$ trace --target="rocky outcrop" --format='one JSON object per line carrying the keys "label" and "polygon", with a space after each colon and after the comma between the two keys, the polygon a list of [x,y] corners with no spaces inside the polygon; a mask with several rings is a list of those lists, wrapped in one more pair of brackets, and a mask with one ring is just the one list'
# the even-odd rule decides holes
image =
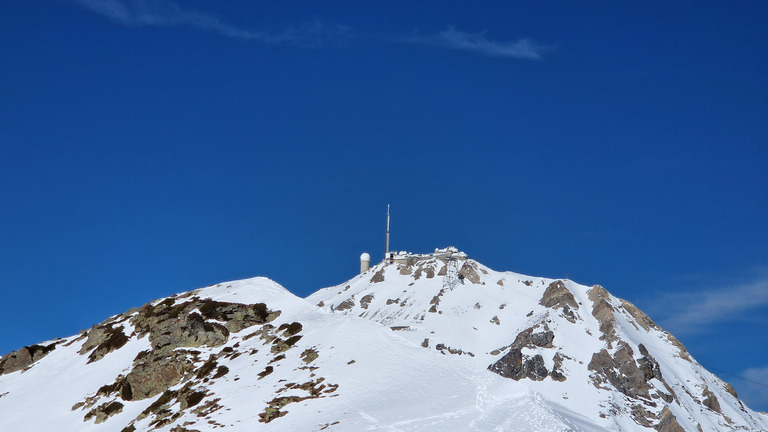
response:
{"label": "rocky outcrop", "polygon": [[355,305],[354,297],[351,297],[343,301],[337,306],[333,309],[336,310],[340,311],[347,310],[351,310]]}
{"label": "rocky outcrop", "polygon": [[193,303],[198,309],[200,314],[207,320],[213,320],[222,322],[229,332],[236,333],[246,328],[256,325],[264,324],[273,320],[280,315],[279,311],[274,312],[269,310],[264,303],[248,304],[219,302],[209,299],[198,301]]}
{"label": "rocky outcrop", "polygon": [[722,413],[720,405],[718,400],[715,394],[707,387],[705,387],[702,395],[703,399],[702,401],[703,405],[712,410],[718,413]]}
{"label": "rocky outcrop", "polygon": [[645,330],[656,329],[660,329],[651,318],[631,303],[627,301],[622,299],[620,301],[623,309],[633,318],[634,322],[638,324]]}
{"label": "rocky outcrop", "polygon": [[467,261],[463,264],[459,271],[459,278],[468,281],[473,284],[480,284],[481,282],[480,277],[476,271],[477,266],[475,263]]}
{"label": "rocky outcrop", "polygon": [[[284,359],[283,353],[301,339],[302,325],[297,322],[280,324],[277,328],[269,323],[279,315],[280,311],[271,311],[263,304],[250,304],[228,303],[188,296],[184,298],[170,298],[135,310],[94,327],[80,339],[86,339],[81,349],[82,354],[88,353],[92,356],[116,345],[120,335],[125,336],[126,321],[130,320],[135,330],[131,337],[141,338],[147,335],[152,348],[138,353],[127,373],[119,375],[111,384],[104,385],[93,395],[76,404],[71,409],[85,411],[84,421],[101,422],[122,411],[124,401],[137,401],[155,398],[154,402],[131,423],[126,431],[137,421],[151,416],[150,426],[156,429],[171,424],[187,411],[202,418],[221,408],[217,399],[211,397],[204,383],[218,379],[229,373],[229,367],[218,362],[224,359],[232,359],[245,353],[237,351],[238,343],[215,350],[205,359],[200,357],[201,352],[190,348],[201,346],[212,348],[223,346],[232,334],[259,324],[259,329],[243,337],[243,341],[258,336],[275,356],[272,362]],[[304,362],[309,363],[318,356],[310,349],[301,354]],[[258,376],[262,378],[272,372],[273,366],[268,366],[269,371]],[[259,352],[251,349],[250,355]]]}
{"label": "rocky outcrop", "polygon": [[283,410],[284,407],[290,404],[304,401],[310,399],[324,398],[335,392],[338,388],[338,384],[330,384],[325,382],[325,378],[318,378],[301,384],[293,383],[286,383],[283,388],[277,391],[278,394],[285,391],[298,392],[303,393],[303,396],[294,395],[292,396],[283,396],[277,397],[268,402],[263,412],[259,414],[260,422],[267,423],[287,414],[287,411]]}
{"label": "rocky outcrop", "polygon": [[734,388],[728,383],[727,382],[723,382],[725,390],[735,398],[738,398],[738,394]]}
{"label": "rocky outcrop", "polygon": [[0,358],[0,375],[11,373],[24,369],[47,355],[56,348],[56,345],[61,342],[55,342],[48,345],[32,345],[24,347],[16,351],[7,354]]}
{"label": "rocky outcrop", "polygon": [[[646,375],[646,371],[642,369],[634,359],[634,353],[631,347],[623,342],[619,348],[612,357],[606,349],[594,354],[588,366],[589,370],[595,372],[593,380],[597,383],[607,383],[622,393],[632,398],[636,399],[640,398],[651,401],[650,391],[651,387],[648,383],[648,379]],[[653,378],[652,371],[651,378]]]}
{"label": "rocky outcrop", "polygon": [[376,272],[370,280],[371,283],[376,283],[385,281],[384,280],[384,275],[385,267],[382,267],[381,269]]}
{"label": "rocky outcrop", "polygon": [[558,280],[551,283],[550,284],[545,291],[539,303],[540,305],[554,309],[560,309],[565,318],[572,322],[576,322],[576,316],[573,310],[578,310],[579,306],[572,293],[568,290],[563,281]]}
{"label": "rocky outcrop", "polygon": [[647,382],[653,378],[663,381],[663,379],[659,364],[651,355],[643,344],[639,344],[638,349],[643,357],[637,360],[638,366],[643,373]]}
{"label": "rocky outcrop", "polygon": [[88,412],[85,416],[84,421],[88,421],[95,418],[95,423],[98,424],[104,422],[108,418],[123,411],[123,404],[119,402],[113,401],[114,402],[105,403],[95,408]]}
{"label": "rocky outcrop", "polygon": [[554,333],[551,331],[544,331],[534,332],[535,328],[530,328],[518,334],[515,341],[513,342],[513,346],[523,348],[523,347],[532,348],[536,347],[545,348],[552,348],[552,343],[554,339]]}
{"label": "rocky outcrop", "polygon": [[659,417],[660,417],[659,423],[654,427],[658,432],[685,432],[685,429],[682,428],[674,415],[668,407],[664,407]]}
{"label": "rocky outcrop", "polygon": [[549,372],[544,364],[543,358],[539,353],[531,357],[524,357],[520,348],[510,348],[510,351],[496,362],[489,366],[489,370],[506,378],[510,378],[516,380],[520,380],[526,378],[537,381],[541,381],[548,376]]}
{"label": "rocky outcrop", "polygon": [[[171,387],[189,379],[207,380],[209,374],[216,377],[227,373],[227,367],[217,365],[215,355],[204,362],[198,358],[199,352],[187,349],[201,346],[216,347],[223,345],[228,341],[230,333],[238,332],[255,325],[264,325],[279,316],[280,311],[270,311],[264,303],[251,304],[229,303],[194,297],[180,298],[171,297],[159,302],[147,305],[93,327],[83,335],[86,339],[80,350],[80,354],[89,353],[89,362],[98,360],[108,353],[125,345],[130,339],[125,333],[125,325],[117,325],[129,320],[135,329],[131,337],[141,338],[147,335],[152,349],[138,353],[128,374],[118,376],[114,382],[99,389],[96,395],[89,398],[72,408],[92,408],[100,398],[118,397],[124,401],[133,401],[151,398],[168,391]],[[282,324],[276,332],[269,324],[261,328],[271,335],[269,342],[285,342],[278,335],[288,335],[290,342],[302,328],[300,323]],[[94,419],[98,422],[118,412],[115,401],[90,409],[85,420]],[[226,348],[217,355],[222,356],[234,355],[232,348]]]}
{"label": "rocky outcrop", "polygon": [[564,356],[559,352],[554,355],[553,361],[553,369],[550,373],[550,377],[555,381],[561,382],[566,381],[567,377],[563,373],[562,369],[564,358]]}
{"label": "rocky outcrop", "polygon": [[130,339],[124,334],[124,326],[119,326],[115,327],[116,323],[107,322],[92,327],[87,333],[87,339],[78,353],[83,354],[90,352],[88,363],[100,360],[107,354],[124,346]]}
{"label": "rocky outcrop", "polygon": [[422,275],[424,273],[426,273],[426,278],[434,278],[435,274],[434,263],[429,263],[427,264],[420,264],[414,273],[414,279],[418,280]]}
{"label": "rocky outcrop", "polygon": [[563,358],[558,352],[555,356],[555,369],[551,372],[547,369],[541,354],[536,354],[532,356],[528,356],[523,353],[523,349],[552,348],[552,343],[555,337],[553,331],[536,331],[535,326],[520,332],[512,344],[508,353],[488,367],[489,370],[507,378],[518,380],[526,378],[539,381],[549,376],[558,381],[564,381],[565,377],[560,370]]}
{"label": "rocky outcrop", "polygon": [[185,351],[175,351],[171,354],[154,353],[144,358],[127,374],[124,386],[120,389],[124,399],[126,394],[126,386],[131,395],[129,400],[141,400],[155,396],[180,382],[185,375],[194,369],[194,364]]}
{"label": "rocky outcrop", "polygon": [[545,291],[543,296],[539,303],[543,306],[551,308],[561,308],[566,306],[570,306],[574,309],[578,309],[579,307],[574,297],[561,280],[557,280],[549,284],[549,285]]}
{"label": "rocky outcrop", "polygon": [[438,311],[437,307],[439,306],[440,302],[440,298],[445,294],[445,290],[444,289],[440,289],[440,290],[437,295],[436,295],[430,300],[430,304],[431,306],[428,312],[433,313],[437,313]]}
{"label": "rocky outcrop", "polygon": [[610,294],[602,287],[598,285],[594,285],[588,293],[588,299],[593,302],[592,313],[593,317],[598,321],[601,334],[600,339],[605,340],[611,349],[612,343],[617,340],[615,328],[615,320],[614,309],[610,302]]}
{"label": "rocky outcrop", "polygon": [[[606,349],[594,354],[587,368],[592,372],[593,384],[599,388],[613,388],[638,402],[632,405],[632,417],[638,424],[650,427],[655,424],[658,417],[644,407],[656,407],[657,403],[653,399],[660,399],[669,404],[676,399],[676,395],[663,378],[659,364],[650,354],[644,345],[637,345],[642,357],[638,359],[634,359],[634,352],[629,344],[620,341],[619,347],[612,356]],[[674,428],[676,421],[670,411],[671,419],[664,420],[664,416],[660,417],[664,423],[664,427]],[[650,380],[658,380],[665,388],[666,392],[659,390],[652,384]],[[671,431],[676,429],[664,429]]]}
{"label": "rocky outcrop", "polygon": [[364,309],[368,309],[369,306],[371,302],[374,298],[374,294],[370,294],[363,296],[360,300],[360,306]]}
{"label": "rocky outcrop", "polygon": [[267,323],[275,319],[281,312],[269,311],[264,303],[251,304],[227,303],[194,297],[189,301],[178,303],[172,297],[154,305],[150,304],[143,307],[132,317],[131,321],[139,338],[148,333],[150,342],[154,350],[184,347],[196,347],[204,345],[213,347],[222,345],[228,338],[230,332],[237,332],[254,325]]}
{"label": "rocky outcrop", "polygon": [[457,355],[463,355],[465,354],[471,356],[469,357],[474,357],[474,354],[471,352],[466,352],[460,349],[456,349],[441,343],[439,343],[435,345],[435,349],[443,354],[447,352],[450,354]]}

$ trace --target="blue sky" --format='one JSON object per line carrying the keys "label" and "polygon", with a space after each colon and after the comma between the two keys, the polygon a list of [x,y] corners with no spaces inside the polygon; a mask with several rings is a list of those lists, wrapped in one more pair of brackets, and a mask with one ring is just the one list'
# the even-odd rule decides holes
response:
{"label": "blue sky", "polygon": [[0,18],[0,284],[5,299],[0,321],[0,352],[73,333],[152,299],[222,281],[264,275],[302,296],[355,276],[360,252],[382,253],[386,204],[392,204],[392,248],[419,252],[453,244],[494,269],[601,284],[614,294],[631,301],[683,341],[698,361],[732,383],[751,407],[768,411],[768,388],[754,383],[768,383],[768,70],[768,4],[762,1],[716,2],[380,2],[220,2],[149,0],[33,0],[3,3]]}

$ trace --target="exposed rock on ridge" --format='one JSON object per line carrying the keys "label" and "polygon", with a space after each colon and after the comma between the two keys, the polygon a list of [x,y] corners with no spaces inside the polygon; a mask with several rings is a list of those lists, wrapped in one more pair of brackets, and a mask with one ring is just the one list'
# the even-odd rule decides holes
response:
{"label": "exposed rock on ridge", "polygon": [[549,376],[558,381],[565,381],[565,376],[557,370],[562,361],[555,361],[555,368],[550,372],[545,365],[544,360],[541,354],[527,355],[523,353],[523,349],[529,348],[551,348],[555,336],[553,332],[548,330],[534,333],[535,328],[530,328],[518,334],[509,351],[497,361],[488,367],[489,370],[507,378],[518,380],[526,378],[539,382]]}
{"label": "exposed rock on ridge", "polygon": [[24,347],[16,351],[7,354],[0,358],[0,375],[15,372],[23,369],[35,362],[41,359],[54,350],[59,342],[55,342],[48,345],[33,345]]}

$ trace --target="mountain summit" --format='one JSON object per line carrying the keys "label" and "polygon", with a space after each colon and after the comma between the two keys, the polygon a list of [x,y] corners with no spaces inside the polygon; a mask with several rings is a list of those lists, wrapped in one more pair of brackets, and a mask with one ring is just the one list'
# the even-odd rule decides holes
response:
{"label": "mountain summit", "polygon": [[768,415],[746,408],[731,387],[698,364],[680,343],[629,302],[616,298],[602,287],[492,270],[450,247],[424,255],[396,254],[344,283],[320,290],[303,300],[265,277],[228,282],[164,298],[113,317],[74,336],[25,347],[0,358],[0,431],[216,431],[364,431],[768,431]]}

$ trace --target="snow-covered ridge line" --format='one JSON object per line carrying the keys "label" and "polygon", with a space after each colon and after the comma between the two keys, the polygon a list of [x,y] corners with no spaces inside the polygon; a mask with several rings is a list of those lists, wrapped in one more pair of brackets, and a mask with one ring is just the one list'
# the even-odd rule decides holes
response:
{"label": "snow-covered ridge line", "polygon": [[459,357],[504,376],[521,382],[573,411],[589,413],[590,418],[605,419],[606,428],[615,423],[625,430],[640,427],[673,430],[678,427],[695,430],[726,430],[730,428],[765,429],[765,417],[746,408],[729,385],[703,369],[673,335],[664,331],[631,303],[613,296],[600,286],[584,286],[572,281],[527,276],[510,272],[497,272],[473,260],[462,261],[460,272],[462,283],[448,291],[442,281],[449,261],[441,257],[425,256],[407,261],[381,263],[348,283],[322,290],[308,297],[309,301],[334,312],[370,319],[393,329],[404,330],[401,335],[414,343],[441,354]]}
{"label": "snow-covered ridge line", "polygon": [[[678,341],[630,303],[614,297],[601,287],[494,270],[463,256],[454,251],[431,254],[400,254],[401,259],[381,262],[345,283],[319,291],[302,300],[266,277],[227,282],[164,298],[116,316],[74,336],[24,348],[0,358],[0,423],[9,430],[113,431],[118,432],[171,431],[330,431],[389,430],[412,431],[462,430],[615,431],[753,431],[768,430],[768,418],[742,405],[732,388],[699,365]],[[454,284],[444,282],[457,262]]]}

